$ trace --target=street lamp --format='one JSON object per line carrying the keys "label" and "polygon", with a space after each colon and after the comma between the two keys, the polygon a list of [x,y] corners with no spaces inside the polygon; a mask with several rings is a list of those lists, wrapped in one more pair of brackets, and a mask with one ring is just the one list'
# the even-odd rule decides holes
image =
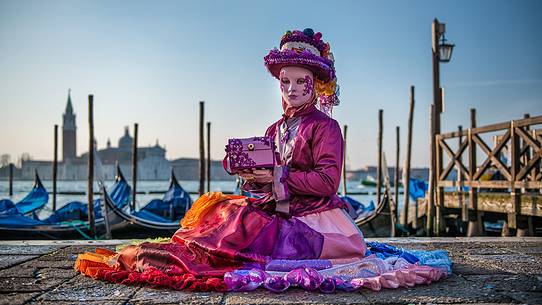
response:
{"label": "street lamp", "polygon": [[447,43],[447,41],[443,32],[441,40],[439,44],[439,61],[445,63],[449,62],[451,58],[453,49],[455,45],[453,44]]}
{"label": "street lamp", "polygon": [[[435,190],[440,190],[436,183],[440,179],[436,175],[435,169],[442,168],[441,157],[437,160],[436,155],[442,155],[442,149],[440,145],[436,145],[435,141],[436,135],[441,133],[441,125],[440,116],[443,110],[443,91],[440,85],[440,62],[446,63],[450,61],[454,45],[447,42],[444,36],[446,29],[445,24],[440,22],[435,18],[432,24],[432,56],[433,78],[433,96],[432,119],[430,149],[430,163],[431,171],[429,197],[430,214],[427,221],[426,228],[428,235],[432,235],[433,231],[438,236],[440,232],[440,227],[444,225],[441,220],[442,214],[442,206],[444,199],[444,194],[440,191],[436,192],[437,199],[436,211],[432,208],[435,206]],[[437,212],[435,218],[436,222],[433,227],[433,211]]]}

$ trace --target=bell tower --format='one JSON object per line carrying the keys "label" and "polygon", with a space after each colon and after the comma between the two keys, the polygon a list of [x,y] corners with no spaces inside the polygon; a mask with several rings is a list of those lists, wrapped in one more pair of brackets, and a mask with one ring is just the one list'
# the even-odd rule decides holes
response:
{"label": "bell tower", "polygon": [[75,121],[76,117],[73,111],[73,108],[71,100],[71,89],[69,89],[68,94],[68,98],[66,107],[65,112],[63,115],[62,136],[62,143],[63,161],[76,158],[76,126]]}

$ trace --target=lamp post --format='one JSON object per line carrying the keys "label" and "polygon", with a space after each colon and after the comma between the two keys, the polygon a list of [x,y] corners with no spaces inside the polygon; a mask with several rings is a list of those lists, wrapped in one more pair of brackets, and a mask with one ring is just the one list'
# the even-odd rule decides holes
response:
{"label": "lamp post", "polygon": [[[435,189],[438,189],[437,198],[436,212],[434,233],[438,236],[440,231],[442,213],[441,207],[443,203],[444,195],[436,183],[440,179],[436,174],[435,169],[442,167],[442,161],[439,157],[438,161],[436,155],[442,156],[440,146],[436,147],[435,140],[435,135],[441,133],[441,124],[440,115],[443,111],[443,91],[440,85],[440,62],[446,63],[450,61],[453,49],[455,45],[448,43],[444,36],[446,27],[444,23],[441,23],[435,18],[432,24],[432,56],[433,78],[433,103],[435,111],[433,113],[433,133],[431,137],[431,168],[434,174],[432,176],[433,181],[429,196],[429,204],[434,207],[435,193]],[[428,232],[430,235],[432,232]]]}

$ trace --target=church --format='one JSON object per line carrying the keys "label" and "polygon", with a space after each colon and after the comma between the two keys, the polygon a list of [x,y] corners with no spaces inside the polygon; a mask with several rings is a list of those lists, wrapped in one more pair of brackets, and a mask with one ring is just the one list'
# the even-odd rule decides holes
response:
{"label": "church", "polygon": [[[77,136],[76,115],[73,108],[70,91],[69,90],[67,103],[63,117],[61,147],[61,158],[58,163],[57,179],[62,180],[83,180],[87,179],[87,169],[88,151],[77,157]],[[119,138],[117,147],[113,147],[109,138],[105,148],[97,149],[97,156],[102,165],[103,178],[107,180],[113,179],[115,175],[117,161],[127,179],[131,178],[132,155],[133,137],[130,136],[129,128],[125,127],[123,136]],[[165,158],[166,151],[164,147],[160,146],[157,142],[154,146],[142,147],[138,147],[138,161],[137,176],[138,180],[165,180],[169,179],[171,168],[171,162]],[[21,165],[21,179],[33,179],[36,169],[43,179],[52,179],[52,161],[28,160],[22,160]],[[95,169],[95,175],[99,172]]]}

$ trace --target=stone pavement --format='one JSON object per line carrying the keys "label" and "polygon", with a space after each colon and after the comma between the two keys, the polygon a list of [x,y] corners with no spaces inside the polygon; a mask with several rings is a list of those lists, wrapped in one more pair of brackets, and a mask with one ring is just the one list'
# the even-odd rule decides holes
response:
{"label": "stone pavement", "polygon": [[122,240],[100,241],[0,241],[0,304],[149,304],[361,304],[476,303],[515,303],[542,304],[542,238],[529,237],[521,238],[405,238],[367,239],[386,242],[409,249],[447,249],[454,263],[452,276],[433,285],[374,292],[366,290],[351,293],[341,292],[329,295],[292,289],[282,295],[260,290],[248,293],[196,293],[120,285],[96,281],[78,274],[72,268],[78,252],[93,251],[96,246],[113,249],[115,245],[127,242]]}

